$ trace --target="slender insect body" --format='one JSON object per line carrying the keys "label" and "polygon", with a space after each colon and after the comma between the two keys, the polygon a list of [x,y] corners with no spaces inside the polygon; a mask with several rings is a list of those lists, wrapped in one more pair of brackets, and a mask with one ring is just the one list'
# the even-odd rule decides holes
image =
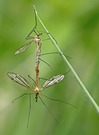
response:
{"label": "slender insect body", "polygon": [[36,85],[35,91],[34,89],[35,97],[35,101],[37,102],[38,101],[38,97],[40,92],[40,90]]}
{"label": "slender insect body", "polygon": [[36,78],[36,87],[39,87],[39,66],[40,60],[41,46],[43,44],[41,44],[39,35],[35,36],[36,50],[35,54],[36,52],[36,61],[35,64],[36,62],[35,66]]}
{"label": "slender insect body", "polygon": [[36,86],[39,87],[39,70],[38,66],[35,67],[36,75]]}
{"label": "slender insect body", "polygon": [[[43,33],[37,34],[36,30],[34,30],[31,32],[29,33],[26,39],[32,39],[32,41],[31,41],[25,45],[23,46],[14,53],[17,54],[24,52],[27,48],[28,50],[28,48],[31,44],[31,43],[35,42],[36,46],[36,53],[35,51],[36,55],[36,62],[35,66],[36,78],[36,85],[38,88],[39,82],[39,68],[40,58],[41,48],[42,42],[41,44],[40,40],[41,42],[40,35]],[[33,37],[30,37],[30,36],[32,32],[33,32],[37,35]]]}
{"label": "slender insect body", "polygon": [[36,47],[36,66],[39,66],[40,60],[41,49],[41,45],[43,44],[39,43],[38,43]]}
{"label": "slender insect body", "polygon": [[38,101],[38,97],[39,93],[36,93],[35,96],[36,103]]}

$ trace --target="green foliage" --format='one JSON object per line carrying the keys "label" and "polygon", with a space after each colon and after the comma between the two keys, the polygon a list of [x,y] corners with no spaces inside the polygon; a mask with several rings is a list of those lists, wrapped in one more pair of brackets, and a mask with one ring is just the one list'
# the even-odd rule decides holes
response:
{"label": "green foliage", "polygon": [[[32,76],[35,80],[35,44],[32,45],[28,50],[23,53],[19,55],[14,55],[14,52],[21,46],[27,42],[25,38],[34,26],[34,18],[33,9],[32,5],[35,4],[41,19],[44,23],[49,31],[54,37],[57,41],[61,49],[64,53],[70,57],[69,60],[80,77],[82,81],[88,89],[95,100],[98,104],[99,91],[98,93],[99,85],[98,86],[99,71],[99,37],[98,39],[99,31],[99,4],[97,0],[77,1],[79,0],[71,1],[73,0],[67,1],[62,0],[52,1],[37,1],[39,2],[31,1],[23,1],[1,0],[0,3],[0,38],[0,93],[0,134],[5,135],[28,135],[37,134],[50,135],[73,135],[89,135],[98,134],[99,117],[90,102],[86,98],[80,89],[81,89],[77,83],[71,72],[65,75],[65,79],[63,81],[56,85],[43,91],[43,93],[52,98],[59,99],[75,105],[77,109],[59,102],[55,102],[45,98],[46,97],[42,97],[48,108],[58,121],[57,123],[55,120],[41,102],[40,99],[36,104],[35,99],[33,94],[32,99],[32,107],[30,119],[28,128],[26,128],[29,108],[28,96],[23,97],[17,101],[12,104],[11,101],[23,93],[28,91],[27,90],[11,81],[9,79],[6,75],[8,71],[12,71],[20,74],[26,78],[28,74]],[[58,54],[52,54],[54,55],[41,56],[46,61],[52,66],[53,70],[50,69],[47,65],[42,62],[40,64],[40,76],[45,78],[49,78],[57,74],[64,73],[68,71],[68,65],[67,70],[63,60]],[[44,40],[46,41],[42,41],[42,53],[49,52],[56,52],[55,48],[49,40]],[[46,39],[48,38],[45,33],[42,39]],[[40,86],[42,86],[43,80],[41,80]],[[41,31],[43,30],[39,24],[38,24]]]}

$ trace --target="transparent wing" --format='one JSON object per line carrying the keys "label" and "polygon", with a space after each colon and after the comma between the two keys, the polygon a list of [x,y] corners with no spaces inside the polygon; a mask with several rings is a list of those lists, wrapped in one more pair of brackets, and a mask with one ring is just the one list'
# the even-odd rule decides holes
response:
{"label": "transparent wing", "polygon": [[31,44],[33,41],[32,39],[32,41],[24,45],[18,49],[15,53],[16,54],[18,54],[24,52],[27,48],[28,50],[28,48]]}
{"label": "transparent wing", "polygon": [[7,74],[10,79],[23,86],[27,88],[31,88],[30,87],[28,83],[27,80],[20,75],[12,72],[8,72]]}
{"label": "transparent wing", "polygon": [[48,80],[43,84],[43,89],[44,89],[58,83],[64,79],[64,75],[56,75],[58,76],[54,76]]}

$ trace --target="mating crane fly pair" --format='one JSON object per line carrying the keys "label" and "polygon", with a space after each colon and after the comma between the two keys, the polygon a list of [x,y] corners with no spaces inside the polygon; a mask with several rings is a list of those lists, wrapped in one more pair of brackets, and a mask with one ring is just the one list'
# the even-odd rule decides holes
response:
{"label": "mating crane fly pair", "polygon": [[[31,93],[35,94],[35,96],[36,102],[37,102],[39,95],[40,92],[41,94],[41,91],[53,85],[58,83],[63,80],[64,76],[63,74],[58,75],[54,76],[47,80],[45,82],[42,87],[43,88],[39,88],[39,67],[40,59],[41,47],[42,43],[41,42],[40,35],[42,35],[42,33],[38,33],[38,31],[36,29],[36,24],[35,27],[33,29],[28,35],[26,39],[32,39],[31,41],[20,48],[15,52],[15,54],[19,54],[23,52],[27,49],[28,49],[29,45],[30,46],[34,41],[36,45],[36,63],[35,68],[36,76],[35,87],[34,89],[31,87],[26,79],[20,75],[12,72],[8,72],[8,77],[12,80],[28,89],[32,92]],[[32,37],[30,36],[33,31],[36,35],[37,36]],[[33,80],[30,76],[27,77],[31,78]]]}
{"label": "mating crane fly pair", "polygon": [[[33,87],[31,87],[29,83],[25,78],[18,74],[13,72],[8,72],[7,74],[10,79],[22,86],[28,89],[30,92],[22,94],[22,95],[13,100],[13,102],[21,97],[25,95],[30,95],[30,101],[31,99],[31,94],[34,94],[35,96],[35,101],[37,102],[39,97],[39,99],[40,99],[46,108],[53,118],[57,121],[56,119],[51,112],[42,99],[40,95],[42,95],[46,97],[51,100],[56,101],[57,101],[73,106],[74,108],[76,107],[71,104],[58,99],[54,99],[49,97],[42,93],[42,91],[49,87],[53,86],[53,85],[58,83],[62,81],[64,79],[64,75],[62,74],[57,75],[52,77],[44,82],[41,88],[39,88],[39,78],[40,80],[39,73],[39,68],[40,60],[41,60],[47,64],[49,67],[50,65],[46,62],[44,61],[40,58],[41,54],[41,47],[42,45],[40,35],[41,37],[42,33],[39,33],[37,29],[37,21],[36,12],[34,8],[35,18],[35,25],[31,32],[30,32],[26,38],[27,39],[31,39],[31,41],[24,45],[15,52],[15,54],[19,54],[23,52],[28,49],[28,47],[34,42],[36,44],[35,59],[36,57],[35,68],[36,75],[35,78],[35,82],[28,74],[29,80],[30,78],[33,82]],[[29,113],[28,118],[27,125],[28,127],[29,120],[31,109],[31,100],[30,102]],[[35,33],[35,37],[31,36],[32,33]],[[48,54],[52,54],[50,53],[45,53]],[[52,53],[56,53],[58,52],[54,52]]]}

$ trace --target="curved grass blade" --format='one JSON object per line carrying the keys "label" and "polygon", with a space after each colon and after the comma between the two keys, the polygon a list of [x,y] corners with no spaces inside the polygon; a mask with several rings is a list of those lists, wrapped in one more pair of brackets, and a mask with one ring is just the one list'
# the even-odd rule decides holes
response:
{"label": "curved grass blade", "polygon": [[98,113],[99,115],[99,107],[97,103],[96,102],[87,89],[83,83],[74,69],[65,56],[61,50],[58,46],[57,41],[56,43],[56,39],[55,41],[52,35],[51,35],[43,23],[38,15],[35,5],[33,5],[33,6],[36,16],[44,29],[48,35],[48,36],[51,40],[53,44],[57,49],[61,55],[64,60],[66,64],[66,66],[67,64],[75,78],[81,87],[83,91],[91,102],[94,107]]}

